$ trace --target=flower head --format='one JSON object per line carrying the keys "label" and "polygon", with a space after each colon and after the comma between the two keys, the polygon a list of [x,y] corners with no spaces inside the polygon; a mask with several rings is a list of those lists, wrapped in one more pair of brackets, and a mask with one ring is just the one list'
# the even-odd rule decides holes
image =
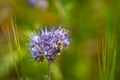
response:
{"label": "flower head", "polygon": [[35,7],[41,10],[44,10],[48,8],[48,0],[28,0],[28,2],[30,6]]}
{"label": "flower head", "polygon": [[55,59],[57,54],[58,56],[60,52],[68,47],[70,43],[68,37],[68,30],[64,29],[60,27],[57,29],[55,27],[51,27],[48,32],[47,28],[45,28],[41,29],[39,33],[38,34],[32,33],[30,39],[29,47],[31,52],[31,54],[34,59],[38,61],[43,61],[44,59],[48,59],[46,60],[51,61]]}

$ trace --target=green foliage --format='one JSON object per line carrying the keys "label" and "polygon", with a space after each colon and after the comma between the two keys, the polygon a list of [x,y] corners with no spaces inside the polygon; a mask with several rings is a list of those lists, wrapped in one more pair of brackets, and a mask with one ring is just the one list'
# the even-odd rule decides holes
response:
{"label": "green foliage", "polygon": [[40,28],[44,25],[49,27],[49,25],[56,26],[60,24],[70,30],[69,35],[70,33],[70,43],[71,41],[69,48],[65,51],[63,51],[61,55],[57,57],[57,58],[51,65],[51,80],[119,80],[120,78],[119,73],[120,75],[120,62],[119,64],[120,58],[119,60],[120,54],[120,39],[119,35],[120,29],[119,21],[120,15],[120,9],[119,11],[120,5],[119,6],[120,2],[119,0],[98,0],[61,0],[45,0],[43,1],[47,1],[46,6],[41,4],[42,8],[38,6],[40,5],[31,6],[28,2],[28,0],[0,0],[0,80],[45,80],[45,77],[47,73],[47,65],[48,67],[47,61],[42,62],[44,63],[39,63],[37,62],[31,57],[30,52],[27,47],[27,43],[29,42],[29,35],[31,31],[39,31]]}

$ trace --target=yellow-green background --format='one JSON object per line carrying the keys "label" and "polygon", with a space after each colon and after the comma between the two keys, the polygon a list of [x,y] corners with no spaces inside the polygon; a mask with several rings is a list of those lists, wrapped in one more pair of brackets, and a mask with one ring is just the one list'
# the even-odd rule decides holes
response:
{"label": "yellow-green background", "polygon": [[[39,63],[32,59],[30,52],[26,46],[29,42],[29,36],[32,31],[38,32],[41,28],[43,26],[54,26],[58,27],[58,25],[62,25],[63,28],[69,29],[70,43],[70,45],[67,50],[63,51],[61,55],[57,57],[55,61],[51,63],[51,80],[98,80],[100,79],[99,74],[99,70],[97,52],[97,46],[98,42],[101,45],[104,41],[108,42],[112,39],[108,37],[114,37],[113,44],[115,45],[116,53],[115,75],[114,80],[120,80],[120,26],[120,0],[46,0],[47,5],[43,5],[43,8],[39,8],[38,6],[33,6],[35,7],[30,6],[27,0],[0,0],[0,80],[23,80],[23,75],[25,79],[26,80],[45,80],[44,78],[47,73],[47,61],[43,62],[44,63]],[[14,35],[10,37],[13,46],[13,50],[12,54],[14,55],[18,70],[19,76],[17,75],[13,59],[10,52],[8,44],[10,41],[9,42],[9,37],[7,33],[9,30],[11,36],[13,32],[12,32],[11,28],[7,31],[7,30],[6,26],[11,27],[12,23],[11,21],[13,21],[17,28],[16,34],[17,33],[18,33],[17,37],[19,38],[21,48],[20,55],[21,56],[21,60],[19,60],[17,46],[15,46]],[[101,61],[102,59],[104,57],[101,57]],[[102,51],[101,49],[101,53],[102,55]]]}

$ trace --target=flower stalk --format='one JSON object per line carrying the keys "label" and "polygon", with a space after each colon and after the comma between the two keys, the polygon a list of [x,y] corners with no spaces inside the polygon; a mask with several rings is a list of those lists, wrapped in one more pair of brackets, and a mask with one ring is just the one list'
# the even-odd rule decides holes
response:
{"label": "flower stalk", "polygon": [[48,62],[48,80],[50,80],[50,66],[51,62],[49,60]]}

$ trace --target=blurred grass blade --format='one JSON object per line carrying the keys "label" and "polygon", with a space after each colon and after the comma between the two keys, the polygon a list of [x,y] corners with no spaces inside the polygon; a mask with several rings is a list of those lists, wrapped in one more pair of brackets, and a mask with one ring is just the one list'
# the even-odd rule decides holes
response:
{"label": "blurred grass blade", "polygon": [[[100,43],[100,42],[98,42],[97,47],[98,62],[99,72],[100,78],[99,76],[100,80],[114,80],[115,71],[116,59],[116,50],[114,46],[113,39],[113,35],[111,39],[110,35],[109,38],[107,35],[106,39],[102,40],[101,42],[103,44],[99,45]],[[101,57],[100,54],[100,49],[101,51]]]}
{"label": "blurred grass blade", "polygon": [[[3,28],[3,27],[2,25],[2,29],[7,40],[8,45],[12,59],[13,60],[14,66],[16,70],[17,75],[19,78],[19,71],[18,73],[17,63],[14,55],[13,46],[11,40],[10,30],[8,26],[6,26],[6,32]],[[5,26],[4,25],[4,27],[5,27]]]}
{"label": "blurred grass blade", "polygon": [[102,73],[101,66],[100,57],[99,46],[99,42],[98,40],[97,47],[97,55],[98,59],[97,57],[98,61],[99,73],[100,77],[99,75],[100,79],[101,80],[102,80]]}
{"label": "blurred grass blade", "polygon": [[18,53],[18,55],[20,63],[21,72],[23,77],[23,80],[25,80],[25,76],[23,68],[21,55],[21,50],[19,40],[16,26],[13,22],[13,19],[11,15],[11,21],[13,34],[14,35],[14,39]]}
{"label": "blurred grass blade", "polygon": [[110,75],[110,80],[114,80],[115,71],[116,59],[116,50],[115,48],[114,52],[112,65]]}

